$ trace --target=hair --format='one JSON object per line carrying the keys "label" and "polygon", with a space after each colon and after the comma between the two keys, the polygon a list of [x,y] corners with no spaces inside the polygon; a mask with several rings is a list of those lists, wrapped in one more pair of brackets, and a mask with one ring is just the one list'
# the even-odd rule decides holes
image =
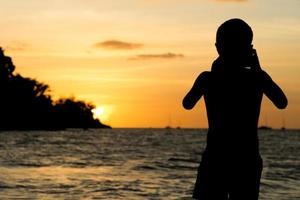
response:
{"label": "hair", "polygon": [[253,38],[253,33],[251,28],[247,23],[240,19],[235,18],[224,22],[218,29],[216,35],[216,44],[223,46],[232,45],[243,46],[247,45],[251,45]]}

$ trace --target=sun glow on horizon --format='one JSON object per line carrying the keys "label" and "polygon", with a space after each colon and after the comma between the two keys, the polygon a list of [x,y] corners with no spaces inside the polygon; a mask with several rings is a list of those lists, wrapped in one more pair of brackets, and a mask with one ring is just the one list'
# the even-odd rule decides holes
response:
{"label": "sun glow on horizon", "polygon": [[103,107],[98,107],[92,110],[92,111],[94,115],[94,118],[100,119],[103,115],[104,114],[104,110]]}
{"label": "sun glow on horizon", "polygon": [[96,106],[92,111],[93,115],[95,119],[99,119],[101,122],[106,123],[110,123],[110,116],[112,112],[112,106],[106,105],[102,105],[104,106]]}
{"label": "sun glow on horizon", "polygon": [[115,0],[109,1],[60,0],[44,1],[33,0],[23,1],[11,0],[2,2],[0,24],[3,29],[0,34],[1,42],[0,46],[5,50],[5,55],[11,57],[16,68],[15,72],[48,84],[55,99],[72,96],[95,105],[93,117],[113,127],[164,127],[168,125],[168,119],[172,116],[172,127],[207,127],[207,119],[203,98],[192,111],[185,111],[181,105],[182,99],[192,85],[198,74],[211,69],[211,64],[217,56],[215,45],[215,34],[219,25],[230,18],[242,18],[254,29],[254,45],[257,50],[261,65],[282,88],[289,99],[289,105],[285,111],[278,111],[265,97],[262,108],[260,124],[264,125],[265,116],[270,116],[267,125],[280,128],[284,117],[286,128],[300,128],[300,100],[300,58],[298,54],[300,47],[300,1],[287,1],[283,4],[281,0],[267,1],[227,0],[187,1],[177,0],[173,1],[149,0],[136,1],[130,0],[119,1]]}

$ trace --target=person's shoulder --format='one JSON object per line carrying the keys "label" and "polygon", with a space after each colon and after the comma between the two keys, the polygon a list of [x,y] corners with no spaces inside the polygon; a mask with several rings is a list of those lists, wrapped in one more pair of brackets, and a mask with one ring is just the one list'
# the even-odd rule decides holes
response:
{"label": "person's shoulder", "polygon": [[198,77],[199,78],[203,79],[207,78],[211,76],[211,72],[209,71],[204,71],[200,73]]}
{"label": "person's shoulder", "polygon": [[205,71],[201,72],[198,76],[196,80],[196,82],[203,82],[208,80],[211,74],[212,73],[208,71]]}
{"label": "person's shoulder", "polygon": [[203,71],[203,72],[199,74],[202,76],[210,76],[211,72],[209,71]]}

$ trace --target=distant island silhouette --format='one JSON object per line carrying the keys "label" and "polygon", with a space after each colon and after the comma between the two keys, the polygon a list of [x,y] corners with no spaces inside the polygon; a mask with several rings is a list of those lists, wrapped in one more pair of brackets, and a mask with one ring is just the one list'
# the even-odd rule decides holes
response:
{"label": "distant island silhouette", "polygon": [[12,61],[12,59],[4,54],[4,50],[0,46],[0,130],[56,130],[70,128],[111,128],[111,127],[102,123],[98,119],[94,119],[92,111],[95,107],[93,104],[78,100],[72,97],[68,98],[63,98],[54,101],[50,93],[49,85],[43,83],[31,78],[24,77],[19,74],[14,74],[15,67]]}

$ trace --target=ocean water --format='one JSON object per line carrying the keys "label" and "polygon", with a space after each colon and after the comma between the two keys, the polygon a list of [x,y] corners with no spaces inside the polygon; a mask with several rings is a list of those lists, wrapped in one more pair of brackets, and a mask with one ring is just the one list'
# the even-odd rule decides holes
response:
{"label": "ocean water", "polygon": [[[0,132],[0,199],[53,199],[60,200],[65,199],[69,200],[86,199],[133,199],[191,199],[192,192],[197,170],[206,141],[206,130],[194,129],[96,129],[94,130],[40,131],[8,132]],[[260,199],[265,200],[293,200],[300,199],[300,131],[261,130],[259,131],[261,154],[264,160],[264,167],[261,186]]]}

